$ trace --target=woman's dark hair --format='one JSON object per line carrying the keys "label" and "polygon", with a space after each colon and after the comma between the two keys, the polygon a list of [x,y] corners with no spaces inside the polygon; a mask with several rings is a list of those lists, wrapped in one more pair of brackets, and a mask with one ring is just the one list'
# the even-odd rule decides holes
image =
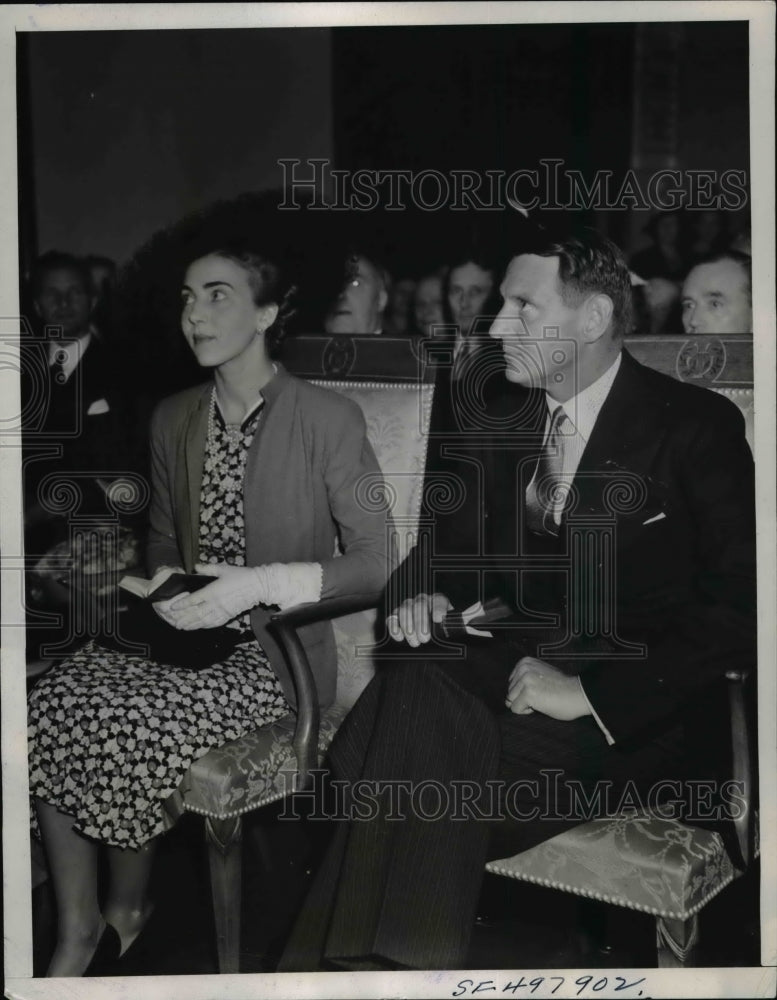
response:
{"label": "woman's dark hair", "polygon": [[297,290],[296,286],[286,274],[282,266],[269,256],[238,242],[222,242],[200,252],[206,244],[200,238],[198,250],[186,255],[184,269],[202,257],[212,255],[231,260],[246,271],[255,306],[263,306],[273,303],[279,307],[275,321],[265,330],[265,342],[268,354],[272,359],[279,356],[282,342],[288,330],[288,324],[296,314],[294,302]]}
{"label": "woman's dark hair", "polygon": [[328,296],[341,279],[333,263],[323,259],[318,247],[323,242],[316,226],[319,214],[303,211],[286,212],[278,209],[282,195],[277,192],[247,193],[231,200],[215,203],[154,234],[133,256],[120,273],[115,300],[117,346],[128,368],[137,367],[137,384],[153,400],[202,381],[203,373],[181,335],[181,311],[180,288],[188,264],[215,252],[233,260],[246,270],[257,304],[278,303],[278,317],[266,334],[267,351],[275,358],[281,349],[284,337],[303,328],[308,319],[295,299],[295,286],[300,289],[300,301],[308,312],[313,303],[317,309],[324,290]]}

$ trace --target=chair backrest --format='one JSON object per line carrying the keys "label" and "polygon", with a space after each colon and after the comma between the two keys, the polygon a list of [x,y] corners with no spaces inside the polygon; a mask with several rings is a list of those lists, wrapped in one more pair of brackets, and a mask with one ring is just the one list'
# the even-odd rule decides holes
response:
{"label": "chair backrest", "polygon": [[739,407],[745,419],[747,439],[752,451],[754,446],[753,343],[752,334],[716,335],[660,335],[626,338],[626,348],[639,362],[682,381],[701,385],[728,397]]}
{"label": "chair backrest", "polygon": [[[423,359],[417,338],[380,336],[335,336],[311,334],[290,339],[285,348],[284,363],[289,371],[348,397],[360,405],[366,420],[368,438],[374,449],[383,474],[394,526],[392,542],[398,560],[403,559],[415,541],[421,505],[425,460],[434,387],[434,370]],[[372,652],[376,612],[370,611],[346,616],[333,622],[338,653],[338,705],[351,706],[373,674]]]}

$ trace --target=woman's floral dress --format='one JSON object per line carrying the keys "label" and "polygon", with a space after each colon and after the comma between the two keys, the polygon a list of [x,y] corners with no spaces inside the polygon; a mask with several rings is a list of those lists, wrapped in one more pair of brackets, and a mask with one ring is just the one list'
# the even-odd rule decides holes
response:
{"label": "woman's floral dress", "polygon": [[[224,662],[196,672],[153,663],[144,658],[104,649],[91,642],[53,669],[32,690],[28,701],[30,793],[75,818],[75,830],[112,846],[136,848],[164,830],[162,803],[178,786],[192,762],[209,751],[286,714],[290,710],[278,680],[256,639],[238,646]],[[199,530],[200,562],[244,564],[243,480],[247,452],[261,417],[261,407],[249,414],[240,427],[226,427],[213,398],[202,482]],[[248,612],[229,624],[243,631],[251,631]],[[38,831],[33,811],[33,830]]]}

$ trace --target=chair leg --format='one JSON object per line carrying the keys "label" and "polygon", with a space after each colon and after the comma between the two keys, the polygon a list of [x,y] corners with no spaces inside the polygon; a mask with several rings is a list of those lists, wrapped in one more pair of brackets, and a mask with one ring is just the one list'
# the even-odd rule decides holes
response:
{"label": "chair leg", "polygon": [[577,903],[577,932],[579,945],[583,954],[592,958],[609,957],[613,951],[609,939],[609,912],[611,907],[602,902],[578,896]]}
{"label": "chair leg", "polygon": [[699,929],[697,915],[685,920],[656,917],[656,936],[658,968],[679,968],[696,965],[698,949]]}
{"label": "chair leg", "polygon": [[277,865],[277,859],[274,859],[270,839],[265,828],[261,825],[257,823],[249,825],[248,834],[252,846],[258,853],[266,874],[270,874]]}
{"label": "chair leg", "polygon": [[241,921],[242,860],[242,817],[238,817],[222,820],[206,817],[205,828],[210,868],[212,894],[217,942],[219,972],[223,974],[239,972],[240,925]]}

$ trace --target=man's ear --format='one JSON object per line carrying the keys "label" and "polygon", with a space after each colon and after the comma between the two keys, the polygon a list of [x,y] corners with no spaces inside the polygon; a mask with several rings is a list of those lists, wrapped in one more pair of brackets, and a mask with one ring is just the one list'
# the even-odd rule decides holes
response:
{"label": "man's ear", "polygon": [[610,327],[614,310],[613,300],[605,293],[598,293],[593,295],[587,300],[584,327],[584,335],[587,342],[592,343],[602,337]]}
{"label": "man's ear", "polygon": [[381,288],[378,297],[378,311],[379,315],[383,314],[387,306],[388,302],[388,293],[385,288]]}
{"label": "man's ear", "polygon": [[268,303],[262,306],[256,308],[256,330],[257,334],[263,334],[275,321],[277,317],[279,309],[277,303]]}

